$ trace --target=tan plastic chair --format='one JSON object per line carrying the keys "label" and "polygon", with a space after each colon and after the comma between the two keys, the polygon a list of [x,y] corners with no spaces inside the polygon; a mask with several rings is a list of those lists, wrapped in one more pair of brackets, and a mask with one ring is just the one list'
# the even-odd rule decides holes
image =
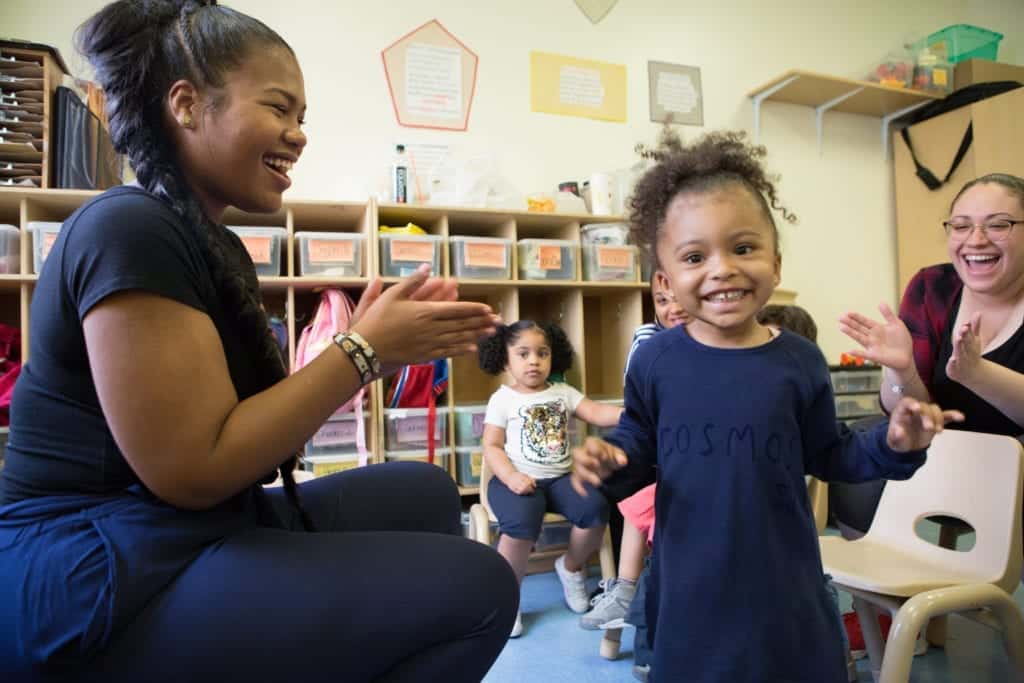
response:
{"label": "tan plastic chair", "polygon": [[[484,458],[481,465],[480,484],[480,502],[471,506],[469,522],[469,534],[471,538],[487,545],[491,545],[490,523],[497,520],[488,502],[487,493],[488,484],[492,476]],[[603,579],[609,580],[615,577],[616,571],[610,533],[606,527],[602,545],[599,552],[599,557]],[[601,657],[611,660],[616,659],[619,655],[621,635],[621,629],[604,630],[600,648]],[[544,519],[545,523],[566,521],[564,516],[554,513],[546,513]]]}
{"label": "tan plastic chair", "polygon": [[812,476],[808,476],[807,486],[809,498],[817,530],[820,535],[826,527],[828,519],[828,506],[829,502],[828,493],[828,484]]}
{"label": "tan plastic chair", "polygon": [[[853,541],[831,536],[820,539],[824,569],[839,587],[852,593],[876,680],[880,683],[904,683],[908,682],[916,638],[932,617],[957,612],[1002,632],[1017,681],[1024,681],[1024,620],[1011,595],[1020,581],[1022,557],[1022,445],[1015,439],[1003,436],[948,430],[937,436],[930,447],[927,462],[907,481],[889,481],[882,495],[871,527],[863,538]],[[914,526],[923,518],[940,515],[963,519],[975,528],[976,541],[972,550],[961,552],[931,544],[916,535]],[[874,605],[894,615],[887,644],[883,644]]]}

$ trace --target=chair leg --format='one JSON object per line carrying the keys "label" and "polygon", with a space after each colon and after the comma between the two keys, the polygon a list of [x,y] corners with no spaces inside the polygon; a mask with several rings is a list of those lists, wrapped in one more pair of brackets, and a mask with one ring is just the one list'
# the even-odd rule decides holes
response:
{"label": "chair leg", "polygon": [[[948,633],[948,619],[946,615],[942,615],[934,618],[928,623],[925,635],[926,640],[929,644],[944,649]],[[940,525],[938,545],[943,548],[955,550],[958,537],[956,530],[951,525]]]}
{"label": "chair leg", "polygon": [[[616,577],[616,569],[611,539],[610,530],[606,527],[602,544],[599,553],[602,575],[605,580]],[[621,628],[604,630],[600,648],[600,654],[604,659],[613,660],[618,659],[621,643]]]}
{"label": "chair leg", "polygon": [[878,617],[879,613],[875,606],[860,598],[854,596],[853,605],[859,620],[873,675],[877,680],[878,674],[882,667],[886,647],[881,632]]}
{"label": "chair leg", "polygon": [[486,545],[490,545],[490,522],[485,508],[479,504],[471,506],[469,518],[469,524],[470,538]]}

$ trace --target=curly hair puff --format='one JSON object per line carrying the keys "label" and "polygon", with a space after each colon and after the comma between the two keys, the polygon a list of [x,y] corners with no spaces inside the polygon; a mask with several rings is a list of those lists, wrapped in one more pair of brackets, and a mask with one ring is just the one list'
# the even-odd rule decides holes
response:
{"label": "curly hair puff", "polygon": [[574,354],[574,349],[563,329],[554,323],[540,323],[526,318],[510,325],[500,325],[495,334],[481,341],[478,346],[479,366],[486,374],[499,375],[504,372],[508,364],[508,350],[519,338],[524,331],[535,330],[543,334],[547,343],[551,350],[551,374],[563,374],[571,368]]}
{"label": "curly hair puff", "polygon": [[639,181],[629,202],[631,230],[634,240],[650,256],[652,264],[659,265],[655,247],[671,201],[682,192],[708,192],[730,184],[740,184],[757,198],[772,226],[776,252],[779,248],[778,230],[771,212],[774,208],[787,222],[794,223],[797,217],[778,202],[775,184],[779,177],[767,174],[762,163],[767,151],[763,147],[747,143],[745,132],[731,131],[708,133],[690,145],[685,145],[674,130],[667,125],[660,134],[657,146],[636,145],[636,152],[643,158],[657,162]]}

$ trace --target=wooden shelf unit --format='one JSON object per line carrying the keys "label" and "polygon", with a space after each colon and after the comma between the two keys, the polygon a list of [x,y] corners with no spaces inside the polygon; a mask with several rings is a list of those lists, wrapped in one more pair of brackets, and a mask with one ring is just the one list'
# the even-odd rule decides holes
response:
{"label": "wooden shelf unit", "polygon": [[[302,200],[287,201],[277,213],[256,215],[229,209],[224,218],[225,225],[282,226],[288,233],[281,253],[282,274],[260,279],[267,311],[282,317],[287,322],[289,362],[294,362],[296,339],[313,315],[322,287],[337,287],[348,291],[356,300],[371,278],[379,273],[378,226],[414,223],[441,236],[470,235],[512,239],[546,237],[579,241],[580,224],[618,221],[622,218],[383,204]],[[589,282],[580,280],[579,252],[577,248],[577,280],[568,281],[533,281],[516,279],[516,248],[512,246],[513,280],[459,280],[461,298],[486,302],[508,322],[528,317],[557,322],[565,329],[577,352],[567,380],[587,395],[596,398],[621,398],[624,363],[634,329],[646,319],[649,286],[644,282]],[[22,328],[23,359],[28,360],[29,305],[37,277],[32,271],[33,238],[27,223],[37,220],[63,221],[98,192],[23,188],[0,188],[0,222],[21,226],[21,275],[0,275],[0,320]],[[294,235],[298,232],[350,232],[366,234],[364,276],[341,278],[298,275],[299,255]],[[449,360],[448,419],[448,447],[454,447],[454,408],[461,405],[485,403],[503,380],[482,373],[474,356]],[[378,380],[371,388],[371,418],[368,439],[372,462],[384,462],[384,383]],[[792,302],[796,293],[778,289],[771,301],[778,303]],[[442,274],[453,272],[446,239],[442,259]],[[477,486],[459,487],[463,496],[477,494]],[[456,475],[455,457],[449,459],[450,474]],[[386,283],[400,278],[387,277]]]}

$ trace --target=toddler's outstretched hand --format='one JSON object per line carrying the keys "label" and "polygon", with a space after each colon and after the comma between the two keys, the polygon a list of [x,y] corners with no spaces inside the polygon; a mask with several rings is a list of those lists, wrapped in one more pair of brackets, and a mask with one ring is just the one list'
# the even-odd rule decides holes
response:
{"label": "toddler's outstretched hand", "polygon": [[597,487],[616,470],[624,466],[628,461],[626,454],[620,449],[600,439],[588,437],[582,447],[573,449],[573,457],[574,463],[571,482],[575,490],[582,496],[587,495],[584,483]]}
{"label": "toddler's outstretched hand", "polygon": [[953,410],[944,411],[936,404],[922,402],[912,398],[905,397],[900,400],[891,414],[887,436],[887,443],[894,451],[901,452],[922,449],[929,446],[934,435],[942,431],[946,423],[963,421],[964,417],[961,412]]}

